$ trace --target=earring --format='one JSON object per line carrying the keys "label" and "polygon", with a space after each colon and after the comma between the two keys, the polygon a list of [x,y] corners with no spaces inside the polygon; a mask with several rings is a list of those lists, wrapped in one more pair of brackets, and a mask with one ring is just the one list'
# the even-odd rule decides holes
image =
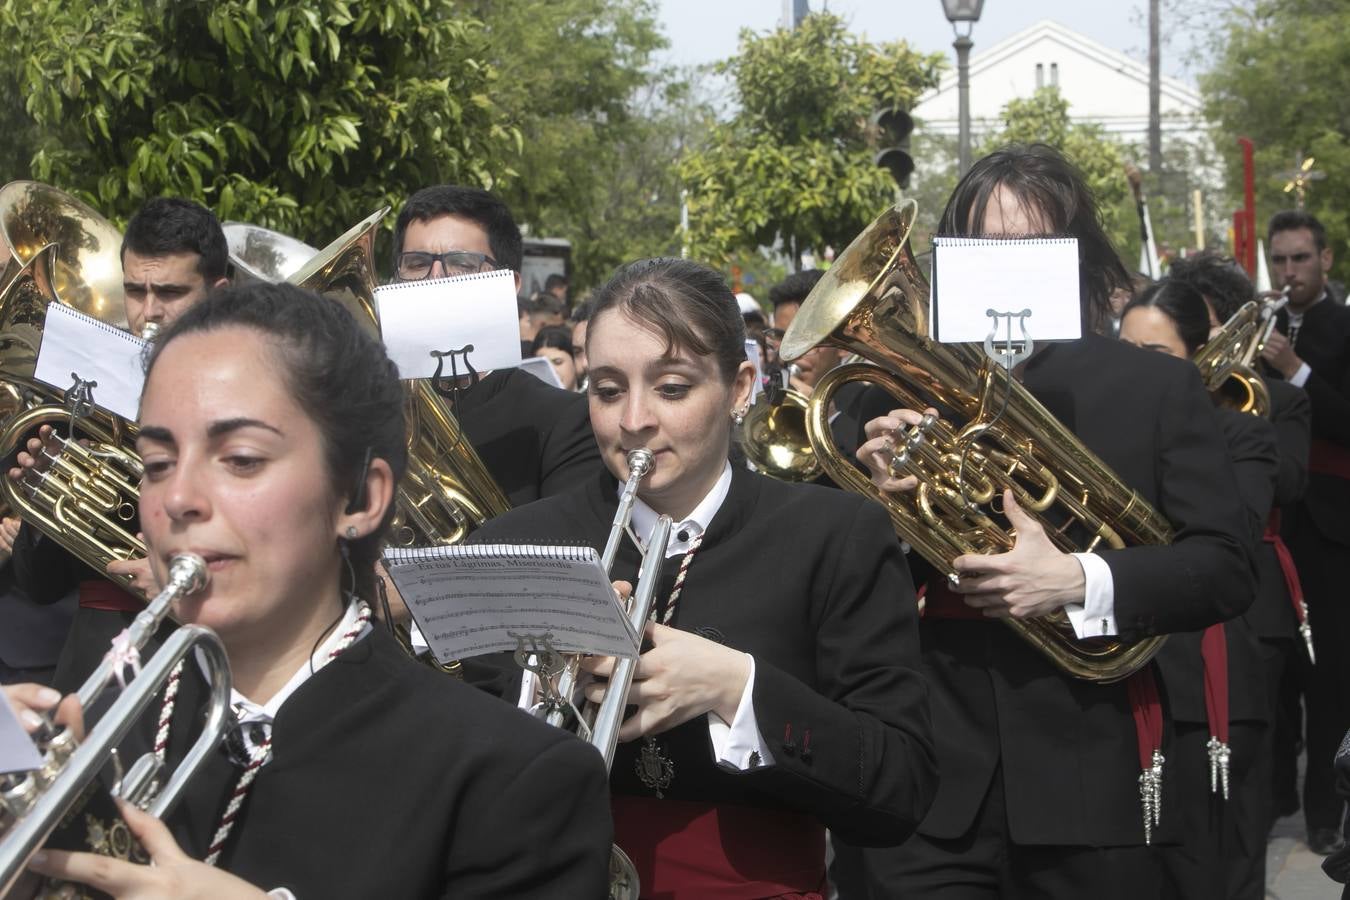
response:
{"label": "earring", "polygon": [[731,410],[731,416],[735,424],[739,427],[743,424],[747,410],[743,409]]}
{"label": "earring", "polygon": [[357,537],[357,530],[355,526],[349,525],[345,531],[345,537],[349,540],[355,540]]}

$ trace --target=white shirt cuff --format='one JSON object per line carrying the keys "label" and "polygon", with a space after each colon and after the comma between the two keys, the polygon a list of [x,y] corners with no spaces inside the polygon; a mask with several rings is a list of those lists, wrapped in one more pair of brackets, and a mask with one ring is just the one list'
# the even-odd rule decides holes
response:
{"label": "white shirt cuff", "polygon": [[719,716],[711,711],[706,715],[716,764],[726,769],[737,771],[747,771],[771,765],[774,761],[760,733],[754,711],[752,698],[755,679],[755,663],[752,655],[746,654],[750,661],[750,672],[732,723],[729,725]]}
{"label": "white shirt cuff", "polygon": [[1293,376],[1289,379],[1289,383],[1298,387],[1303,387],[1306,383],[1311,374],[1311,368],[1305,361],[1300,367]]}
{"label": "white shirt cuff", "polygon": [[1101,557],[1093,553],[1073,553],[1073,557],[1077,559],[1083,570],[1085,581],[1084,602],[1068,604],[1063,608],[1078,638],[1115,636],[1118,632],[1114,612],[1114,585],[1110,567]]}
{"label": "white shirt cuff", "polygon": [[297,900],[293,892],[286,888],[276,888],[267,892],[267,896],[273,900]]}

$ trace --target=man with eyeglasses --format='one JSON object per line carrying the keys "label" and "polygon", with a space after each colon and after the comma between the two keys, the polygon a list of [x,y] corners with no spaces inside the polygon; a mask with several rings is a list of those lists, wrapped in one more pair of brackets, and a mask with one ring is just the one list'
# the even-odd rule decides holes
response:
{"label": "man with eyeglasses", "polygon": [[[478,384],[461,392],[453,409],[476,451],[513,506],[562,492],[586,478],[597,476],[602,467],[588,415],[585,396],[557,389],[514,367],[483,374]],[[506,269],[513,272],[518,293],[523,250],[520,231],[507,207],[497,197],[482,189],[442,184],[414,193],[398,216],[394,235],[394,272],[396,281],[414,281]],[[451,293],[444,302],[455,302]]]}

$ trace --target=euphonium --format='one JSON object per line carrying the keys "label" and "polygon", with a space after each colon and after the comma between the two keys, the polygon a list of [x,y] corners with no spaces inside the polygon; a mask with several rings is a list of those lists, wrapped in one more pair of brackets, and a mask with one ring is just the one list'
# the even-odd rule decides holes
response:
{"label": "euphonium", "polygon": [[[201,733],[167,782],[159,759],[151,752],[137,761],[113,789],[116,795],[162,819],[179,798],[184,788],[211,756],[229,727],[231,683],[228,661],[222,642],[210,628],[194,625],[178,629],[147,662],[78,745],[69,730],[53,725],[43,739],[44,763],[42,770],[0,778],[0,817],[7,821],[0,835],[0,896],[11,888],[32,856],[79,803],[104,766],[113,761],[119,744],[167,682],[178,664],[193,650],[207,673],[210,690],[206,719]],[[203,589],[208,575],[202,558],[184,553],[171,560],[168,585],[142,610],[124,634],[125,644],[109,654],[77,692],[83,709],[87,711],[108,684],[121,674],[131,654],[138,654],[168,614],[172,601]]]}
{"label": "euphonium", "polygon": [[757,471],[780,480],[795,482],[811,481],[821,474],[821,467],[816,458],[806,432],[807,399],[800,392],[771,385],[751,404],[740,427],[740,441],[745,454]]}
{"label": "euphonium", "polygon": [[222,227],[228,245],[231,268],[231,281],[236,284],[257,281],[273,283],[285,281],[319,253],[317,249],[289,235],[259,226],[240,222],[224,222]]}
{"label": "euphonium", "polygon": [[[7,393],[25,398],[24,409],[7,419],[0,434],[0,459],[10,460],[43,425],[52,425],[55,432],[44,451],[47,466],[26,471],[20,483],[0,476],[0,495],[21,518],[102,574],[109,562],[145,556],[145,548],[134,527],[142,466],[134,447],[135,425],[95,407],[78,411],[67,405],[64,393],[34,380],[34,372],[48,304],[61,301],[54,287],[55,248],[49,245],[23,264],[0,289],[0,381]],[[112,579],[128,589],[132,589],[130,577]],[[72,424],[69,435],[58,433]]]}
{"label": "euphonium", "polygon": [[[408,466],[398,489],[398,509],[391,528],[391,543],[397,546],[421,546],[458,543],[473,529],[510,508],[509,503],[465,435],[445,400],[424,380],[404,381],[408,427]],[[288,279],[291,283],[314,290],[342,303],[373,336],[379,338],[379,322],[375,299],[374,240],[379,223],[388,212],[387,207],[366,218],[321,251]]]}
{"label": "euphonium", "polygon": [[1281,298],[1246,302],[1195,355],[1194,360],[1215,402],[1257,416],[1268,417],[1270,410],[1269,389],[1253,365],[1275,325],[1277,312],[1287,303],[1287,289]]}
{"label": "euphonium", "polygon": [[[974,345],[940,345],[928,337],[929,286],[907,244],[917,205],[908,200],[883,213],[839,256],[803,304],[781,344],[782,357],[793,360],[821,342],[858,353],[877,365],[847,365],[829,372],[817,386],[808,404],[807,431],[816,456],[835,482],[884,503],[900,536],[941,572],[954,580],[953,559],[965,553],[991,554],[1011,550],[1016,535],[998,520],[992,505],[1007,487],[1031,516],[1046,524],[1046,533],[1064,552],[1170,542],[1169,523],[1115,475],[1019,383],[1012,381]],[[828,408],[837,388],[851,382],[872,382],[888,390],[901,406],[920,411],[935,406],[959,421],[930,415],[904,436],[897,474],[918,476],[918,489],[905,495],[884,494],[835,448],[828,427]],[[1119,681],[1146,664],[1161,645],[1163,637],[1150,637],[1131,645],[1114,639],[1077,640],[1063,613],[1032,620],[1002,620],[1069,675],[1097,682]]]}
{"label": "euphonium", "polygon": [[[621,658],[616,661],[603,698],[599,704],[587,703],[579,711],[572,701],[579,669],[580,655],[573,655],[549,669],[549,663],[529,665],[526,650],[517,650],[517,662],[538,676],[539,701],[532,711],[557,727],[573,727],[581,738],[599,749],[607,769],[612,768],[618,737],[637,664],[637,659]],[[660,570],[670,538],[672,522],[669,516],[661,515],[644,547],[638,578],[629,606],[629,620],[636,634],[642,635],[652,612]],[[639,484],[652,471],[654,456],[647,448],[639,448],[628,452],[627,462],[629,470],[601,559],[605,572],[611,572],[621,542],[628,531]],[[610,900],[635,900],[639,895],[639,878],[631,861],[616,844],[610,858]]]}

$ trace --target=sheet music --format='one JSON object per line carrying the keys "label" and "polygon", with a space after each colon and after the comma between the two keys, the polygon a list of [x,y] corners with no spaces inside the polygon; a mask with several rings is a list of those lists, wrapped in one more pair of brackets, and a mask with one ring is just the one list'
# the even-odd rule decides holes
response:
{"label": "sheet music", "polygon": [[[1077,240],[1072,238],[1038,238],[1019,240],[936,237],[933,242],[931,290],[933,338],[942,343],[984,342],[996,322],[987,315],[989,309],[1002,313],[1032,311],[1025,321],[1028,333],[1035,342],[1079,339],[1082,335],[1082,323]],[[1007,335],[1007,318],[998,321],[997,341]],[[1021,332],[1014,318],[1012,339],[1021,340]]]}
{"label": "sheet music", "polygon": [[42,759],[31,737],[23,728],[15,712],[6,699],[0,697],[0,774],[30,771],[41,767]]}
{"label": "sheet music", "polygon": [[545,357],[527,357],[522,359],[519,368],[534,376],[545,383],[560,389],[564,388],[555,368]]}
{"label": "sheet music", "polygon": [[[491,272],[381,286],[375,290],[383,338],[388,354],[398,367],[401,379],[431,378],[436,374],[437,360],[430,355],[432,351],[446,352],[472,345],[468,361],[478,373],[521,365],[520,334],[513,273],[505,269]],[[462,354],[456,361],[459,373],[467,375]],[[450,375],[450,357],[446,357],[442,374]]]}
{"label": "sheet music", "polygon": [[639,641],[593,548],[498,544],[387,550],[384,557],[389,574],[437,660],[442,662],[517,649],[516,635],[548,636],[553,649],[565,653],[580,652],[629,657],[638,656]]}
{"label": "sheet music", "polygon": [[143,355],[147,343],[135,336],[59,303],[50,303],[47,308],[42,339],[34,375],[37,380],[61,391],[70,389],[74,381],[73,373],[83,380],[98,382],[91,390],[94,404],[130,421],[138,417],[140,398],[144,383]]}

